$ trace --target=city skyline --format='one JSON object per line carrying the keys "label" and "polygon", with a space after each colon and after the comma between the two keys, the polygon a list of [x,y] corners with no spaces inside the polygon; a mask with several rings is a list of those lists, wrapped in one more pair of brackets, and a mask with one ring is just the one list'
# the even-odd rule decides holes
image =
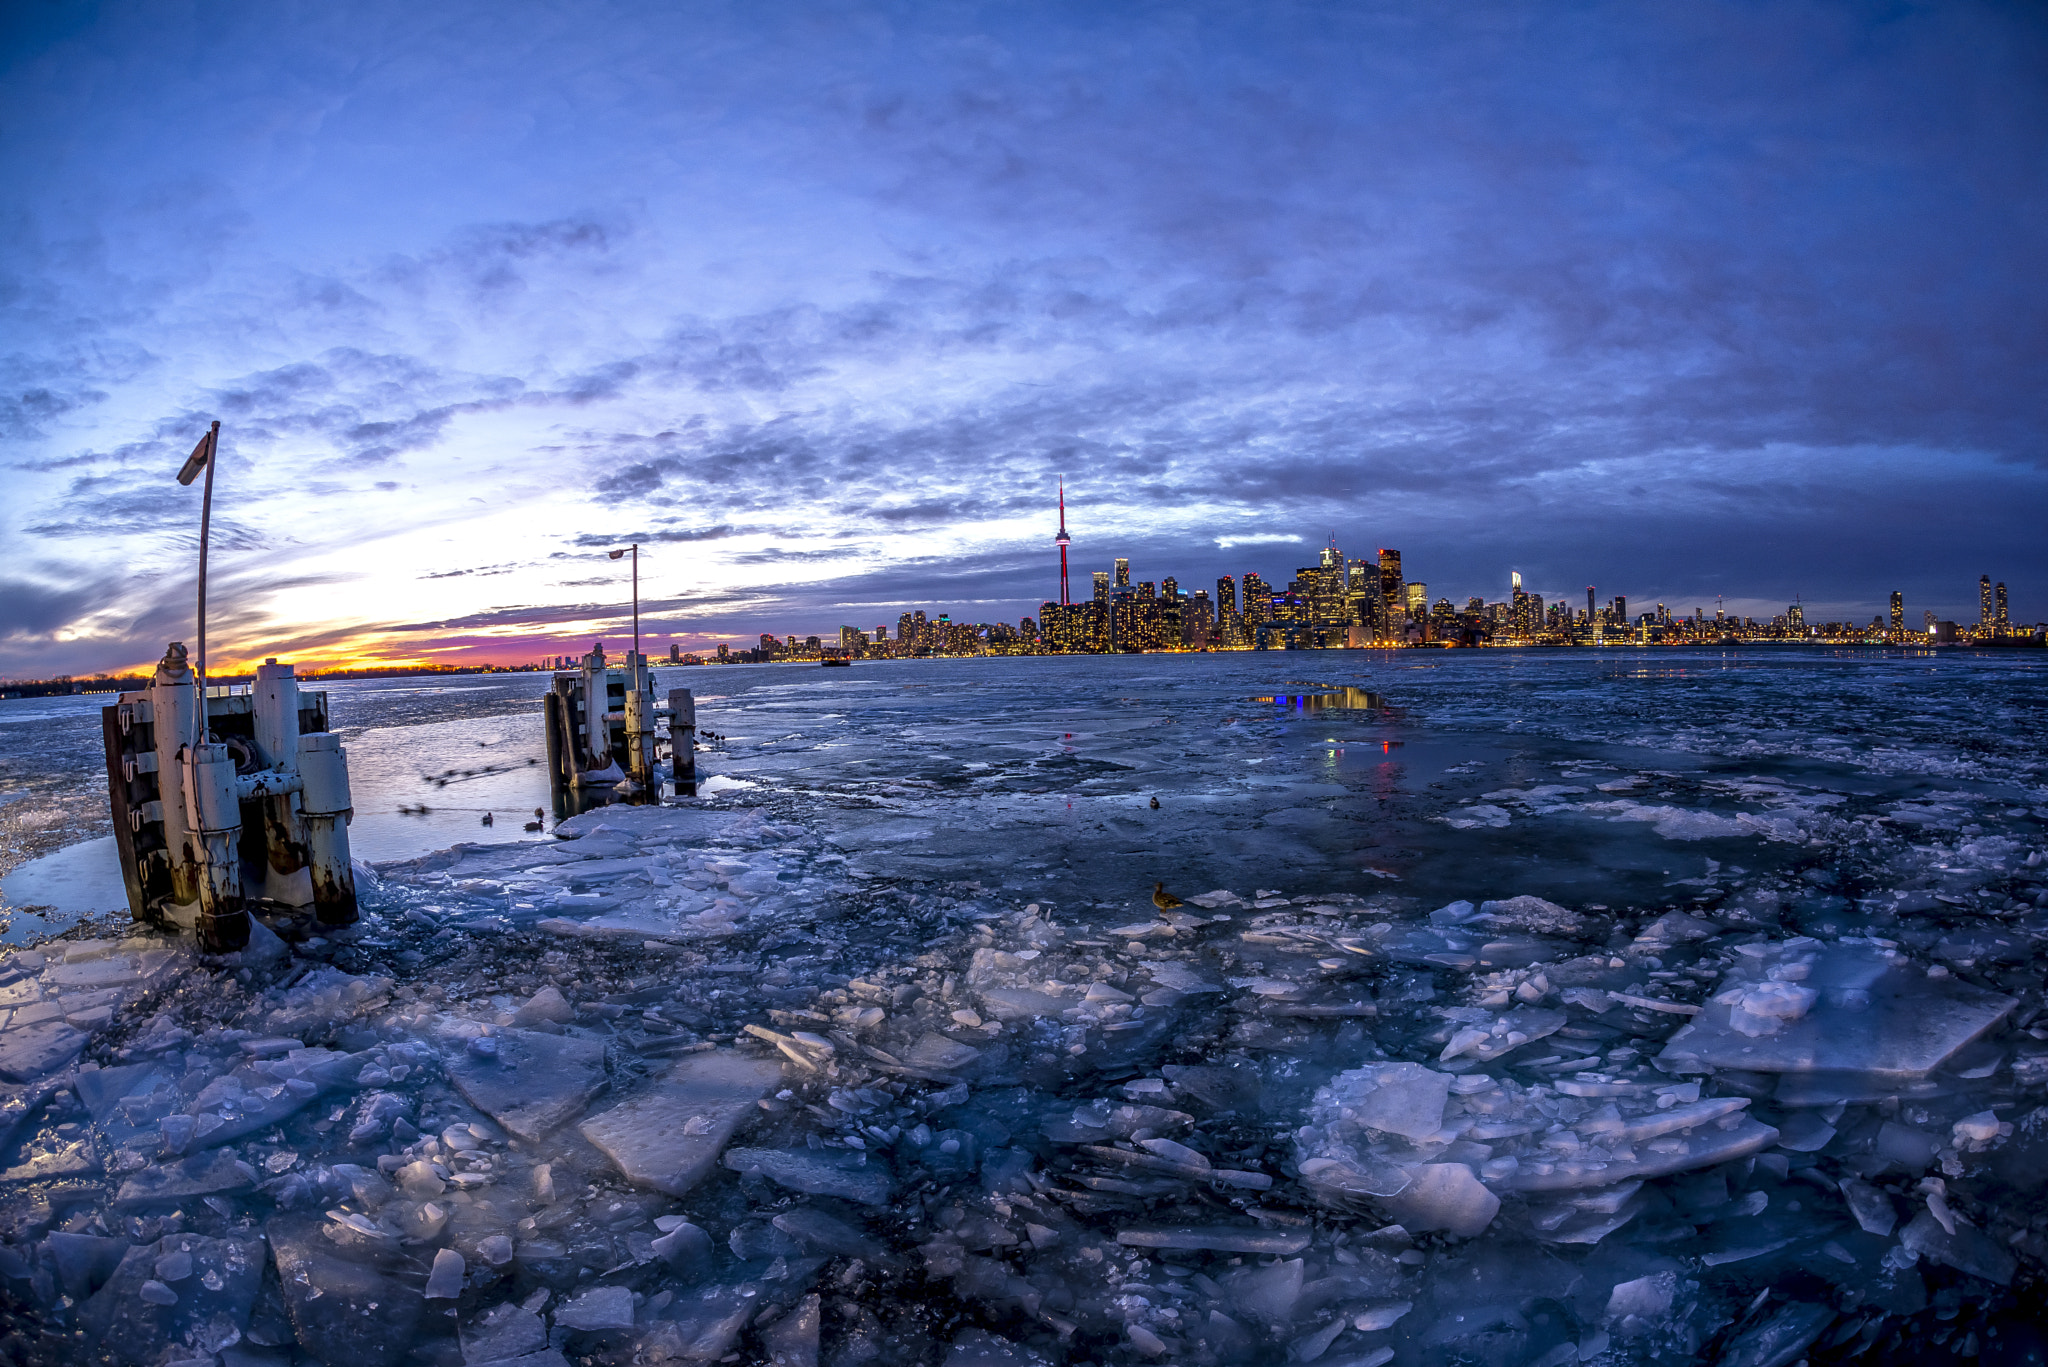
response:
{"label": "city skyline", "polygon": [[1064,476],[1075,567],[1126,557],[1199,583],[1351,540],[1398,544],[1457,600],[1506,581],[1767,614],[1800,597],[1820,616],[1867,620],[1893,592],[1962,621],[1988,568],[2027,621],[2048,613],[2048,400],[2036,378],[2048,367],[2048,14],[1972,2],[1916,9],[1253,3],[666,10],[366,3],[318,12],[229,2],[215,7],[15,6],[0,29],[0,206],[14,230],[0,275],[1,675],[38,676],[140,667],[192,631],[195,496],[170,478],[208,422],[222,422],[208,649],[224,668],[275,655],[321,666],[511,659],[623,632],[629,614],[606,548],[641,542],[646,630],[702,642],[795,625],[881,620],[929,603],[1014,622],[1048,597],[1049,508]]}
{"label": "city skyline", "polygon": [[[1198,597],[1213,617],[1228,580],[1242,608],[1254,593],[1291,593],[1299,576],[1329,567],[1332,552],[1340,567],[1369,566],[1382,595],[1397,592],[1412,617],[1416,610],[1415,593],[1424,591],[1424,614],[1448,607],[1461,618],[1480,611],[1507,608],[1521,595],[1535,602],[1537,614],[1570,606],[1582,592],[1587,601],[1577,620],[1605,617],[1616,604],[1630,604],[1624,616],[1631,621],[1653,606],[1666,619],[1689,619],[1736,624],[1751,620],[1766,630],[1771,622],[1804,622],[1808,613],[1815,633],[1824,625],[1843,628],[1843,638],[1888,620],[1895,636],[1903,623],[1909,643],[1916,643],[1940,621],[1968,632],[1979,623],[2011,623],[2021,635],[2042,625],[2014,608],[2008,584],[1983,573],[1971,587],[1970,614],[1910,602],[1902,590],[1890,590],[1865,622],[1857,611],[1799,600],[1774,606],[1754,598],[1719,599],[1712,605],[1676,602],[1588,585],[1576,593],[1570,590],[1543,592],[1517,570],[1506,571],[1506,593],[1500,598],[1463,592],[1469,586],[1458,580],[1455,592],[1440,592],[1447,581],[1407,580],[1403,572],[1416,564],[1398,549],[1374,546],[1367,557],[1344,555],[1333,532],[1326,547],[1316,547],[1320,566],[1298,566],[1268,575],[1255,568],[1217,577],[1213,599],[1207,586],[1192,578],[1184,588],[1172,573],[1146,581],[1129,556],[1112,556],[1110,570],[1090,570],[1084,563],[1080,571],[1091,592],[1070,595],[1076,608],[1103,597],[1105,587],[1147,594],[1178,588],[1190,604]],[[1032,608],[1027,597],[933,603],[908,600],[871,602],[860,606],[901,608],[894,619],[868,624],[840,620],[830,627],[803,625],[794,630],[762,631],[760,621],[731,630],[683,632],[662,629],[644,599],[639,606],[650,623],[645,633],[649,656],[692,654],[705,659],[723,659],[727,651],[743,652],[768,648],[771,642],[809,642],[809,651],[830,653],[848,632],[863,632],[862,645],[893,638],[913,616],[919,624],[951,622],[965,628],[1011,627],[1020,619],[1039,631],[1058,596],[1042,599]],[[511,641],[496,650],[480,652],[469,663],[499,667],[525,667],[531,665],[536,645],[547,660],[574,660],[584,652],[583,639],[610,635],[613,653],[623,650],[621,624],[631,620],[631,600],[624,600],[609,611],[608,626],[592,632]],[[1059,560],[1050,575],[1058,590],[1067,590],[1071,546],[1077,543],[1067,523],[1067,489],[1063,480],[1056,488],[1054,535],[1049,539]],[[1252,534],[1243,540],[1273,552],[1294,548],[1309,549],[1299,534]],[[1006,605],[1031,607],[1012,620],[963,612],[955,622],[950,609]],[[1256,632],[1248,629],[1242,637],[1217,640],[1189,648],[1251,648]],[[76,671],[76,678],[148,672],[145,664]],[[1512,633],[1520,644],[1564,643],[1554,635],[1546,642],[1540,630],[1517,630]],[[1111,648],[1105,639],[1078,653],[1107,653]],[[1628,644],[1627,631],[1616,630],[1606,639],[1615,644]],[[1461,644],[1499,644],[1505,642],[1473,639],[1469,628]],[[21,682],[36,678],[0,671],[0,679]],[[331,667],[340,669],[372,667],[385,662],[371,661]],[[1352,644],[1382,644],[1392,638],[1375,636]],[[1433,642],[1443,639],[1424,630],[1421,639]],[[246,671],[247,661],[235,661],[228,667]],[[1572,643],[1593,643],[1589,635]],[[420,662],[396,661],[398,668]]]}

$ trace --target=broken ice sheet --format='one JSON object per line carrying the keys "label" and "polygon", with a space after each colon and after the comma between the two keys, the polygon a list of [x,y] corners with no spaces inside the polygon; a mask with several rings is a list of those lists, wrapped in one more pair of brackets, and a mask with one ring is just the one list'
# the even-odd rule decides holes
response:
{"label": "broken ice sheet", "polygon": [[757,1103],[781,1085],[785,1068],[778,1062],[722,1050],[685,1056],[662,1077],[580,1125],[582,1134],[608,1155],[630,1181],[676,1196],[685,1195],[715,1168],[726,1145],[742,1124],[760,1116]]}
{"label": "broken ice sheet", "polygon": [[466,1099],[525,1141],[535,1142],[581,1115],[589,1102],[608,1085],[602,1044],[575,1036],[556,1036],[523,1029],[503,1029],[492,1035],[475,1037],[446,1063],[449,1078]]}
{"label": "broken ice sheet", "polygon": [[1671,1037],[1659,1061],[1678,1072],[1735,1069],[1757,1072],[1861,1075],[1893,1084],[1926,1075],[1999,1024],[2016,1005],[2015,999],[1948,978],[1932,979],[1900,955],[1876,945],[1821,945],[1809,939],[1743,946],[1724,985],[1694,1020]]}

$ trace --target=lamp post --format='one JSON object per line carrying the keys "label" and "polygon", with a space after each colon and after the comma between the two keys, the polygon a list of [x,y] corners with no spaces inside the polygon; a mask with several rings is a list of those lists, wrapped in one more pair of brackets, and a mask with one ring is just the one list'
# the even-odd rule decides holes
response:
{"label": "lamp post", "polygon": [[205,697],[206,661],[206,595],[208,550],[210,535],[210,511],[220,423],[215,419],[206,435],[202,437],[177,475],[178,483],[188,487],[203,469],[205,476],[202,499],[202,518],[198,568],[197,601],[197,647],[196,690],[198,717],[197,735],[200,744],[205,744],[208,719]]}
{"label": "lamp post", "polygon": [[611,550],[608,554],[610,559],[615,561],[627,555],[630,550],[632,557],[633,623],[634,651],[636,656],[640,654],[640,634],[638,616],[638,578],[637,569],[638,543],[632,543],[629,548]]}

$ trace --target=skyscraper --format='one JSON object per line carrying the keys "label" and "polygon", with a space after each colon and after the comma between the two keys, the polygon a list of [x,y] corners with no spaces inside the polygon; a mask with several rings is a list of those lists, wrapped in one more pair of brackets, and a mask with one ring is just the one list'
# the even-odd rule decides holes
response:
{"label": "skyscraper", "polygon": [[1129,562],[1127,558],[1118,557],[1114,562],[1114,574],[1113,587],[1117,589],[1126,589],[1130,586],[1129,567]]}
{"label": "skyscraper", "polygon": [[2004,635],[2008,626],[2007,591],[2005,583],[1999,581],[1994,588],[1994,624],[1998,634]]}
{"label": "skyscraper", "polygon": [[1987,627],[1993,625],[1994,617],[1992,582],[1987,575],[1980,576],[1979,586],[1980,590],[1980,625]]}
{"label": "skyscraper", "polygon": [[1378,556],[1380,598],[1383,608],[1382,637],[1390,638],[1399,633],[1399,620],[1405,612],[1401,555],[1398,550],[1380,548]]}
{"label": "skyscraper", "polygon": [[1903,633],[1903,601],[1901,592],[1895,591],[1890,594],[1889,617],[1889,630],[1895,637]]}
{"label": "skyscraper", "polygon": [[1247,572],[1242,577],[1243,595],[1242,616],[1248,634],[1258,623],[1268,620],[1272,612],[1274,596],[1270,587],[1256,572]]}
{"label": "skyscraper", "polygon": [[1232,576],[1223,575],[1216,582],[1216,619],[1219,626],[1225,626],[1238,609],[1235,580]]}
{"label": "skyscraper", "polygon": [[1596,620],[1597,616],[1595,593],[1595,586],[1588,585],[1586,591],[1587,606],[1586,610],[1587,618],[1589,624]]}

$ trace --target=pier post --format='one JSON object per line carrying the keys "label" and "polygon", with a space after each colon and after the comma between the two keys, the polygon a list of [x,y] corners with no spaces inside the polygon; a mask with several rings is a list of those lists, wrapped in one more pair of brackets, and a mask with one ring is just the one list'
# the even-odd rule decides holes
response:
{"label": "pier post", "polygon": [[672,779],[679,791],[684,784],[696,784],[696,724],[693,693],[688,689],[673,689],[669,691],[670,713],[670,734],[672,757]]}

